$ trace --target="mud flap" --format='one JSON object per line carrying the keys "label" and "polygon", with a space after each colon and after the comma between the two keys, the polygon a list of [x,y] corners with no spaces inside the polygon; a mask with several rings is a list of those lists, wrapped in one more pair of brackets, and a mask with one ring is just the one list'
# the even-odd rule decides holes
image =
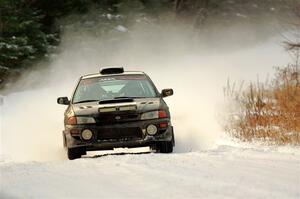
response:
{"label": "mud flap", "polygon": [[66,137],[64,133],[65,132],[62,133],[63,139],[63,146],[66,150],[67,146]]}
{"label": "mud flap", "polygon": [[173,127],[172,125],[172,140],[173,148],[175,145],[175,139]]}

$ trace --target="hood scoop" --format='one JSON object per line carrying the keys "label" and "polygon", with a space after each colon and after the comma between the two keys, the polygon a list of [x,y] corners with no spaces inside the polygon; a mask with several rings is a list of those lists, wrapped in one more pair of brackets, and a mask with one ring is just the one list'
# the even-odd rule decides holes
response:
{"label": "hood scoop", "polygon": [[122,99],[116,99],[108,100],[100,101],[99,104],[104,104],[117,103],[130,102],[134,102],[134,99],[130,98],[124,98]]}

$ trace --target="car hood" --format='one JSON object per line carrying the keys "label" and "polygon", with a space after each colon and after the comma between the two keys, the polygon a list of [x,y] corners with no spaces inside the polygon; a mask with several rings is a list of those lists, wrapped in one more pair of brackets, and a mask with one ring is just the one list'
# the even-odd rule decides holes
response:
{"label": "car hood", "polygon": [[91,115],[100,114],[99,112],[99,108],[116,107],[120,107],[125,106],[134,105],[137,107],[137,111],[138,113],[145,112],[153,110],[158,110],[160,107],[161,101],[160,103],[160,98],[141,98],[137,99],[134,99],[133,102],[120,102],[105,104],[99,104],[99,102],[90,102],[86,103],[74,104],[71,105],[74,112],[76,116],[85,115]]}

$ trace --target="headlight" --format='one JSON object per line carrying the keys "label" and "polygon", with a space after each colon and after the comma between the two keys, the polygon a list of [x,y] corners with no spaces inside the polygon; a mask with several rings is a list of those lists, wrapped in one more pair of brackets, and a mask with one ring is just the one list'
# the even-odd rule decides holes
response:
{"label": "headlight", "polygon": [[157,127],[155,125],[151,124],[147,126],[147,130],[146,128],[148,134],[151,135],[155,135],[157,132]]}
{"label": "headlight", "polygon": [[95,119],[92,117],[76,117],[77,119],[77,124],[91,124],[96,123]]}
{"label": "headlight", "polygon": [[69,125],[84,124],[91,124],[96,123],[95,119],[92,117],[78,117],[72,116],[68,118],[67,123]]}
{"label": "headlight", "polygon": [[141,120],[156,119],[159,117],[159,112],[157,111],[150,111],[152,112],[147,112],[142,114],[141,116]]}
{"label": "headlight", "polygon": [[87,129],[86,129],[82,131],[81,136],[84,140],[90,140],[92,138],[93,134],[91,130]]}

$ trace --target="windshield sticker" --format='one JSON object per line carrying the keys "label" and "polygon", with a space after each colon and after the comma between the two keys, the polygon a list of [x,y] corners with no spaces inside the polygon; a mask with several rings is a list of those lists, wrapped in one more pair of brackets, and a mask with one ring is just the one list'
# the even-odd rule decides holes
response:
{"label": "windshield sticker", "polygon": [[114,77],[118,80],[145,80],[146,78],[146,77],[141,75],[137,76],[131,75],[127,75],[129,76],[120,76]]}
{"label": "windshield sticker", "polygon": [[111,77],[103,77],[105,78],[100,78],[97,80],[101,82],[106,81],[112,81],[117,80],[115,78]]}
{"label": "windshield sticker", "polygon": [[146,80],[146,76],[142,75],[128,75],[124,76],[126,75],[122,76],[106,77],[95,78],[87,79],[82,80],[81,83],[81,84],[86,85],[93,84],[97,82],[104,82],[120,80]]}
{"label": "windshield sticker", "polygon": [[81,84],[86,85],[88,85],[96,83],[98,81],[95,79],[85,79],[81,81]]}

